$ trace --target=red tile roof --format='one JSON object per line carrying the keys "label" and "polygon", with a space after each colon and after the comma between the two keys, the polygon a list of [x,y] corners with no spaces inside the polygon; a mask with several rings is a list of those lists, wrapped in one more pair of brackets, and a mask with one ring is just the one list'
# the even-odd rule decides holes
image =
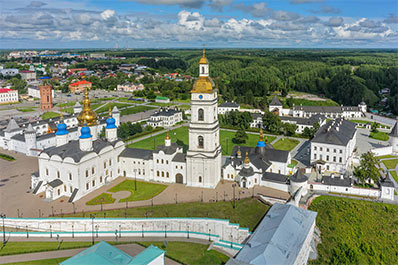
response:
{"label": "red tile roof", "polygon": [[7,93],[11,91],[15,91],[14,90],[6,88],[0,88],[0,93]]}
{"label": "red tile roof", "polygon": [[73,86],[77,86],[83,84],[93,84],[91,82],[84,80],[80,80],[82,81],[78,81],[69,85]]}

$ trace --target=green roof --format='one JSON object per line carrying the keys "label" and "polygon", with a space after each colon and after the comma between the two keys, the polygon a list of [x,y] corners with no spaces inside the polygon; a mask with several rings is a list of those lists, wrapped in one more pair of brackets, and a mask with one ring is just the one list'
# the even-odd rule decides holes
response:
{"label": "green roof", "polygon": [[68,259],[60,263],[60,265],[81,265],[86,264],[107,265],[129,265],[133,258],[129,255],[105,242],[106,241],[102,241]]}
{"label": "green roof", "polygon": [[164,100],[168,100],[169,98],[168,97],[158,96],[157,95],[156,99]]}
{"label": "green roof", "polygon": [[140,253],[134,257],[132,261],[127,265],[145,265],[149,263],[161,255],[165,253],[166,252],[162,250],[155,246],[151,245],[150,246]]}

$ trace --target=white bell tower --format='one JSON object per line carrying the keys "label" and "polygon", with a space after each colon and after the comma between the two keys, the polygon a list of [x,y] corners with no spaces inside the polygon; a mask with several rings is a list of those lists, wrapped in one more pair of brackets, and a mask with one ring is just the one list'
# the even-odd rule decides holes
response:
{"label": "white bell tower", "polygon": [[212,81],[209,77],[209,67],[207,59],[205,56],[205,51],[203,48],[203,55],[199,62],[199,76],[195,83],[191,92],[191,120],[189,126],[189,148],[187,152],[187,185],[191,186],[211,188],[215,188],[221,177],[221,158],[222,152],[219,137],[219,125],[217,112],[218,101],[217,92],[213,87]]}

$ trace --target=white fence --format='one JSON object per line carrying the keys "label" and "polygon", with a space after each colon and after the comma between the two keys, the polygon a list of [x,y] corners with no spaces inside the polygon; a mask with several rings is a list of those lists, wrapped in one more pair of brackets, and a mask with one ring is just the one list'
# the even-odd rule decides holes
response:
{"label": "white fence", "polygon": [[380,195],[380,190],[376,189],[365,188],[351,187],[339,186],[325,185],[321,183],[311,183],[310,181],[309,186],[310,190],[317,191],[329,192],[342,193],[340,194],[356,195],[366,197],[372,197],[379,198],[381,194]]}
{"label": "white fence", "polygon": [[117,233],[121,237],[173,237],[207,239],[205,240],[213,241],[215,246],[236,251],[241,249],[245,240],[249,237],[250,233],[248,228],[242,228],[237,224],[230,223],[229,220],[206,218],[128,218],[124,219],[118,218],[5,218],[4,223],[6,227],[24,229],[28,232],[6,232],[12,237],[51,237],[58,235],[61,237],[89,237],[93,235],[104,237],[115,237]]}
{"label": "white fence", "polygon": [[388,147],[375,148],[370,150],[375,156],[379,156],[388,155],[392,154],[392,146],[386,146]]}

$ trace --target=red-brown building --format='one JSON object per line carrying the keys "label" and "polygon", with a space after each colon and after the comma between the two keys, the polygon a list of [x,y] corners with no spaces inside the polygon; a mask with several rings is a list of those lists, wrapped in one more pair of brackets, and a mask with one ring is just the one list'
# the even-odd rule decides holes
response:
{"label": "red-brown building", "polygon": [[85,80],[82,80],[77,82],[69,84],[69,91],[70,89],[71,93],[84,92],[87,87],[87,90],[90,90],[92,86],[92,83]]}
{"label": "red-brown building", "polygon": [[51,85],[42,85],[44,86],[40,86],[40,96],[41,110],[48,110],[53,108],[53,106],[52,99],[53,101],[52,94],[52,89]]}

